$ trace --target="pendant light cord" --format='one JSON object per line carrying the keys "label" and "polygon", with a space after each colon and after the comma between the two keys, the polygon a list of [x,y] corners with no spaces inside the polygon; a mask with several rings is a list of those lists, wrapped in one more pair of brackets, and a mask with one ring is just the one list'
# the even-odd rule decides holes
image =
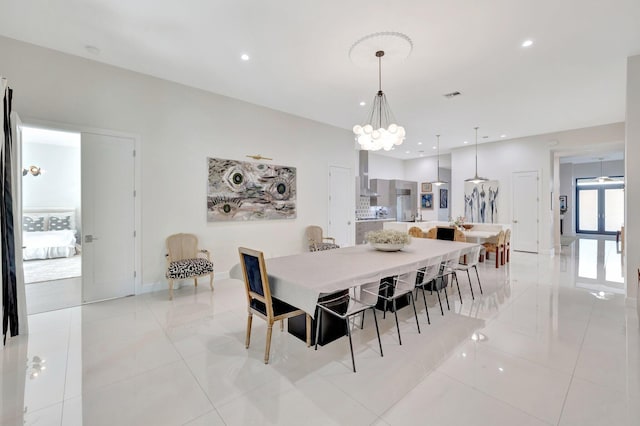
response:
{"label": "pendant light cord", "polygon": [[478,160],[477,151],[477,141],[478,127],[475,127],[475,176],[478,177],[477,164]]}
{"label": "pendant light cord", "polygon": [[439,175],[439,141],[440,135],[436,135],[437,137],[437,181],[440,182]]}

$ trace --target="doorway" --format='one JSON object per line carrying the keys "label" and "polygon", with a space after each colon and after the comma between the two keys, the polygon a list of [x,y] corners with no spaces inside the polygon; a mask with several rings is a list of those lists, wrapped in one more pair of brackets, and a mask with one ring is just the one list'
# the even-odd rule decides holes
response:
{"label": "doorway", "polygon": [[576,179],[576,233],[593,234],[615,235],[620,228],[624,221],[624,185],[623,178],[619,177],[612,178],[608,176],[607,180],[581,179]]}
{"label": "doorway", "polygon": [[23,264],[28,315],[30,314],[79,305],[81,301],[82,267],[82,255],[80,236],[82,231],[80,181],[80,133],[22,126],[22,203],[23,237]]}
{"label": "doorway", "polygon": [[336,166],[329,166],[329,198],[328,203],[329,209],[328,214],[329,220],[327,232],[330,236],[335,238],[338,245],[343,246],[353,245],[355,241],[352,216],[354,211],[354,195],[350,189],[353,188],[352,169]]}
{"label": "doorway", "polygon": [[529,172],[514,172],[512,176],[512,197],[512,210],[513,214],[512,225],[512,241],[511,245],[514,251],[521,251],[537,253],[539,244],[538,235],[539,219],[538,215],[539,207],[539,178],[537,170]]}
{"label": "doorway", "polygon": [[23,160],[22,210],[23,224],[23,252],[27,309],[28,314],[64,308],[91,302],[135,294],[136,273],[135,269],[136,257],[135,226],[136,220],[135,191],[135,139],[127,137],[107,135],[100,132],[77,132],[38,127],[23,126],[22,154]]}

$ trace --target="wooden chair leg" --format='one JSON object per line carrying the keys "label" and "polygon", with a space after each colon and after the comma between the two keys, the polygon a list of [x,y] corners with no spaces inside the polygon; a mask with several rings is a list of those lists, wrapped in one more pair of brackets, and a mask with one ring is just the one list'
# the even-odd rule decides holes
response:
{"label": "wooden chair leg", "polygon": [[247,322],[246,337],[245,344],[246,348],[249,348],[250,342],[251,331],[252,323],[252,315],[250,312],[248,315]]}
{"label": "wooden chair leg", "polygon": [[212,292],[214,289],[213,282],[214,278],[214,274],[215,273],[211,272],[210,277],[210,287]]}
{"label": "wooden chair leg", "polygon": [[499,251],[500,250],[496,249],[495,256],[495,267],[498,268],[499,266],[500,258]]}
{"label": "wooden chair leg", "polygon": [[268,364],[269,358],[270,347],[271,341],[273,324],[273,320],[269,320],[268,323],[265,352],[264,361],[265,364]]}
{"label": "wooden chair leg", "polygon": [[173,298],[173,293],[174,281],[173,279],[169,279],[169,299],[172,300]]}
{"label": "wooden chair leg", "polygon": [[311,335],[312,319],[310,315],[306,313],[306,337],[307,347],[311,347]]}
{"label": "wooden chair leg", "polygon": [[280,331],[283,332],[284,328],[284,319],[280,320]]}
{"label": "wooden chair leg", "polygon": [[194,277],[194,282],[196,288],[198,286],[198,282],[197,277]]}

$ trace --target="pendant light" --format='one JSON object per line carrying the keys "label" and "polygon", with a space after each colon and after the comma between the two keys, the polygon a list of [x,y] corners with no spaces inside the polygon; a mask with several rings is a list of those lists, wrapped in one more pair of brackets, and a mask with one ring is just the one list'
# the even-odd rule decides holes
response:
{"label": "pendant light", "polygon": [[404,127],[397,125],[394,117],[385,95],[381,87],[381,60],[385,53],[381,50],[375,53],[379,64],[379,90],[375,96],[367,122],[361,126],[358,124],[353,127],[353,131],[356,136],[357,141],[363,150],[367,150],[376,151],[382,149],[387,151],[391,150],[394,146],[402,144],[405,137],[405,131]]}
{"label": "pendant light", "polygon": [[475,184],[485,182],[489,180],[488,178],[480,177],[478,175],[478,170],[477,165],[478,161],[477,148],[477,141],[478,131],[479,127],[475,127],[475,174],[473,178],[471,178],[465,179],[465,182],[469,182]]}
{"label": "pendant light", "polygon": [[431,183],[436,186],[440,186],[447,183],[449,182],[440,179],[439,174],[439,141],[440,135],[436,135],[437,139],[437,180]]}
{"label": "pendant light", "polygon": [[603,157],[600,157],[600,165],[601,170],[600,177],[597,178],[597,181],[600,183],[610,182],[614,180],[610,177],[604,174],[603,169]]}

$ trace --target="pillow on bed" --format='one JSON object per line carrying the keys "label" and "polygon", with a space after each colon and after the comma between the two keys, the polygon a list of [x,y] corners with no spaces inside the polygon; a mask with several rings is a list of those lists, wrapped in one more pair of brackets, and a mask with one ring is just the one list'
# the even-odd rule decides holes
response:
{"label": "pillow on bed", "polygon": [[66,216],[62,217],[58,216],[49,216],[48,220],[49,224],[49,230],[70,230],[71,228],[70,216]]}
{"label": "pillow on bed", "polygon": [[44,231],[44,217],[37,217],[23,216],[23,231],[30,232],[39,232]]}

